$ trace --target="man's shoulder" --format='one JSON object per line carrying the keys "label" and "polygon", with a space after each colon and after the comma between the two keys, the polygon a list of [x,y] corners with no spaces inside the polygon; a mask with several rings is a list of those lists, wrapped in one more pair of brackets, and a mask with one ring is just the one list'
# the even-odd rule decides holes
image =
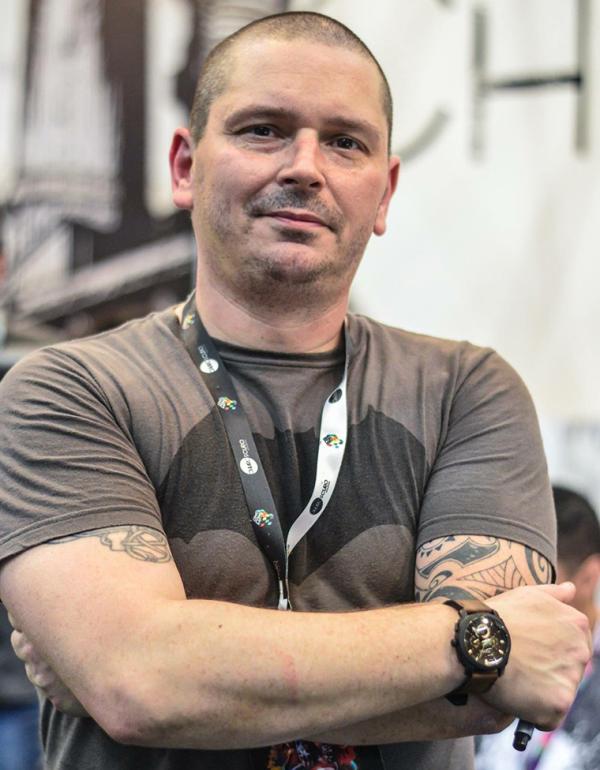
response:
{"label": "man's shoulder", "polygon": [[177,325],[177,321],[173,307],[159,312],[154,312],[142,317],[132,319],[114,328],[85,337],[56,344],[45,349],[59,352],[63,355],[78,359],[92,358],[100,353],[104,355],[111,352],[132,353],[136,351],[141,354],[163,345],[172,346],[175,341],[174,336]]}
{"label": "man's shoulder", "polygon": [[483,347],[464,340],[454,340],[422,334],[383,324],[367,317],[352,315],[348,324],[356,369],[361,372],[361,388],[375,398],[398,402],[398,394],[402,393],[402,401],[416,406],[425,404],[452,405],[459,399],[466,405],[485,399],[490,395],[506,394],[508,402],[515,398],[521,403],[529,403],[527,389],[519,375],[505,359],[490,347]]}
{"label": "man's shoulder", "polygon": [[127,402],[138,393],[156,389],[168,381],[175,387],[185,375],[187,361],[185,349],[176,337],[177,321],[172,309],[129,321],[119,327],[84,338],[62,342],[41,348],[29,354],[14,365],[0,383],[0,400],[8,411],[27,397],[30,401],[36,394],[50,403],[63,402],[69,393],[71,398],[78,394],[85,399],[91,397],[96,400],[119,403]]}
{"label": "man's shoulder", "polygon": [[466,340],[458,340],[434,336],[404,329],[383,323],[363,315],[349,314],[348,320],[351,339],[356,348],[370,355],[377,355],[390,365],[401,360],[406,364],[413,364],[422,367],[456,366],[468,369],[492,361],[506,363],[492,348],[478,345]]}
{"label": "man's shoulder", "polygon": [[60,342],[40,348],[30,353],[15,364],[7,375],[7,379],[22,376],[28,371],[59,367],[67,373],[88,369],[93,372],[96,368],[107,369],[115,365],[118,360],[127,360],[130,364],[139,358],[160,356],[165,348],[175,348],[174,330],[178,326],[172,307],[170,309],[128,321],[112,329],[84,337]]}

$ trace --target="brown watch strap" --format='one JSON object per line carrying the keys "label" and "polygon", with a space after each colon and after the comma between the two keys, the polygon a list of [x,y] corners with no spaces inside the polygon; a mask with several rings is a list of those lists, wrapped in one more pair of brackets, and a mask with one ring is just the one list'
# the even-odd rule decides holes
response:
{"label": "brown watch strap", "polygon": [[460,600],[449,599],[443,602],[445,604],[451,606],[460,612],[463,608],[468,613],[481,612],[485,612],[494,614],[498,614],[491,607],[480,600],[476,599]]}
{"label": "brown watch strap", "polygon": [[[499,674],[497,670],[483,672],[477,671],[466,672],[466,677],[463,683],[446,696],[449,700],[457,705],[464,705],[467,701],[468,694],[482,694],[486,692],[491,688],[498,678]],[[468,614],[479,612],[483,612],[497,614],[494,610],[482,601],[477,599],[472,599],[458,600],[448,599],[444,603],[454,608],[461,614],[463,610]]]}
{"label": "brown watch strap", "polygon": [[482,694],[488,691],[499,677],[497,671],[492,671],[488,672],[472,672],[470,676],[457,688],[451,694]]}

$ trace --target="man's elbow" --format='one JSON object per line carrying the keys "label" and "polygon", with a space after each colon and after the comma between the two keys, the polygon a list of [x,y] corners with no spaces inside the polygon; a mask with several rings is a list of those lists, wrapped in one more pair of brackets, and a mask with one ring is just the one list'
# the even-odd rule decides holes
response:
{"label": "man's elbow", "polygon": [[[202,748],[203,734],[202,726],[209,724],[214,715],[209,713],[209,708],[204,712],[200,696],[194,706],[193,713],[186,712],[183,706],[173,694],[145,684],[141,686],[137,683],[122,683],[91,702],[86,702],[87,710],[103,730],[116,742],[121,744],[157,748]],[[193,746],[184,745],[186,735],[194,735]],[[210,734],[203,737],[209,744]]]}
{"label": "man's elbow", "polygon": [[127,677],[121,676],[119,681],[87,694],[81,698],[89,714],[104,731],[117,743],[129,745],[147,746],[158,745],[152,741],[162,732],[162,723],[167,718],[166,709],[160,709],[161,700],[157,693],[152,692],[150,686],[140,687],[136,682],[128,682]]}

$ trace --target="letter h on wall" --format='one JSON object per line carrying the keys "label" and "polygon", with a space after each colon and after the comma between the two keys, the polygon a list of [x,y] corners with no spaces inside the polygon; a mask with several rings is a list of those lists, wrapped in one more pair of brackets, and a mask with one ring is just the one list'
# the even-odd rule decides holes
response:
{"label": "letter h on wall", "polygon": [[577,0],[577,13],[576,64],[574,70],[539,73],[528,73],[522,76],[502,79],[492,77],[488,72],[487,66],[488,52],[488,15],[482,7],[475,9],[473,20],[473,37],[474,41],[473,58],[474,81],[473,86],[473,111],[472,152],[475,157],[481,158],[484,153],[486,105],[486,100],[495,93],[514,89],[533,89],[545,87],[568,87],[576,89],[576,106],[574,140],[574,145],[577,152],[582,153],[588,149],[589,103],[589,38],[590,0]]}

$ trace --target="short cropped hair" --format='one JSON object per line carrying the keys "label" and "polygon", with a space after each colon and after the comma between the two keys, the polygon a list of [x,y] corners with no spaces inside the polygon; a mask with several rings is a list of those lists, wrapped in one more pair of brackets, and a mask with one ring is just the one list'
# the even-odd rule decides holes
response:
{"label": "short cropped hair", "polygon": [[237,43],[245,39],[257,39],[266,38],[278,40],[293,40],[302,39],[343,48],[357,52],[374,63],[380,73],[382,106],[388,127],[388,148],[390,148],[393,117],[393,103],[388,81],[380,65],[370,50],[357,35],[342,23],[322,14],[311,12],[287,12],[264,17],[248,24],[223,40],[208,54],[201,69],[197,83],[190,115],[190,131],[195,144],[201,139],[207,124],[210,109],[213,102],[226,90],[233,52]]}
{"label": "short cropped hair", "polygon": [[570,489],[559,486],[553,486],[553,494],[557,517],[558,537],[558,559],[564,563],[570,570],[575,571],[591,554],[600,554],[600,525],[597,514],[587,499],[580,494]]}

